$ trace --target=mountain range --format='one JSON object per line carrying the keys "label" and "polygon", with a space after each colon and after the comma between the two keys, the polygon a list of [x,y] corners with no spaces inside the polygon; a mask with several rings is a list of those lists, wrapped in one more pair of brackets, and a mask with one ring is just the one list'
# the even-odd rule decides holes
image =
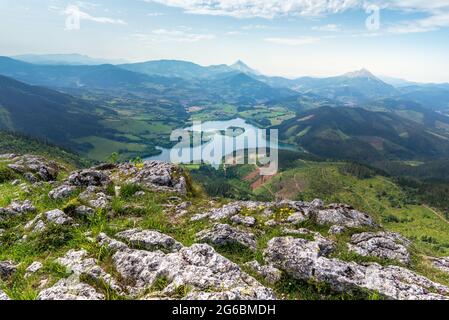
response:
{"label": "mountain range", "polygon": [[420,84],[403,82],[396,86],[389,84],[365,69],[327,78],[302,77],[295,79],[264,76],[241,61],[231,65],[202,66],[188,61],[164,60],[122,64],[96,64],[92,61],[85,62],[77,56],[56,63],[56,55],[53,64],[46,64],[46,56],[36,56],[34,60],[40,63],[30,63],[7,57],[0,57],[0,128],[11,130],[46,138],[55,143],[87,152],[94,149],[96,158],[101,158],[114,142],[120,152],[143,150],[145,145],[161,144],[173,128],[187,124],[189,116],[197,115],[218,120],[239,116],[268,126],[273,125],[280,129],[282,139],[319,156],[370,161],[378,160],[383,157],[389,159],[440,159],[449,155],[449,117],[449,84]]}

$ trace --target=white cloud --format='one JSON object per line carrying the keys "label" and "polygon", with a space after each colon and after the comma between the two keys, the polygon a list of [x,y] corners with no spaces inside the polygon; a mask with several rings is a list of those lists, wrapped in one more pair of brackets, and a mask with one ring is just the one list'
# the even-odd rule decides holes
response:
{"label": "white cloud", "polygon": [[180,8],[184,9],[187,13],[229,16],[240,18],[244,18],[261,17],[270,19],[279,16],[318,16],[324,14],[341,12],[361,5],[362,0],[264,0],[144,0],[147,2],[156,2],[167,6]]}
{"label": "white cloud", "polygon": [[329,24],[321,26],[316,26],[312,28],[312,29],[316,31],[331,32],[336,32],[341,31],[341,29],[339,25],[333,24]]}
{"label": "white cloud", "polygon": [[188,32],[184,30],[180,30],[172,29],[174,30],[162,29],[155,29],[149,34],[143,34],[141,33],[133,34],[133,37],[138,39],[142,41],[151,42],[172,42],[170,41],[179,42],[196,42],[204,40],[210,40],[215,38],[215,35],[211,34],[206,34],[194,33]]}
{"label": "white cloud", "polygon": [[113,19],[113,18],[97,16],[93,16],[83,11],[77,6],[69,5],[63,12],[66,16],[71,17],[80,21],[84,20],[89,21],[105,24],[115,24],[126,25],[126,22],[120,19]]}
{"label": "white cloud", "polygon": [[320,39],[315,37],[298,37],[294,38],[266,38],[265,41],[272,43],[283,45],[294,46],[298,46],[312,44],[317,43],[321,40]]}

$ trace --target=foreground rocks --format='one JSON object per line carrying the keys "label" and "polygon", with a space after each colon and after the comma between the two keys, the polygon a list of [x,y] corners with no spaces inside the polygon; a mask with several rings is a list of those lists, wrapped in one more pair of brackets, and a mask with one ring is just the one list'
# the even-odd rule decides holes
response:
{"label": "foreground rocks", "polygon": [[353,290],[373,290],[391,299],[412,300],[436,300],[449,298],[449,288],[431,281],[428,279],[402,267],[392,266],[384,267],[375,263],[363,265],[351,262],[328,258],[329,254],[333,251],[333,246],[327,242],[319,240],[310,241],[303,239],[297,239],[290,237],[279,237],[269,241],[268,246],[264,253],[267,262],[280,269],[296,279],[303,280],[312,280],[325,283],[335,290],[341,292],[349,292]]}
{"label": "foreground rocks", "polygon": [[349,250],[363,256],[371,256],[383,259],[397,260],[405,264],[410,264],[410,255],[407,248],[410,244],[409,240],[396,233],[386,232],[379,232],[375,233],[369,232],[352,235],[350,244],[348,244]]}
{"label": "foreground rocks", "polygon": [[66,279],[62,279],[55,284],[54,286],[39,293],[37,300],[104,300],[105,298],[103,294],[98,292],[91,286],[87,284],[80,282],[78,278],[73,277]]}
{"label": "foreground rocks", "polygon": [[12,163],[8,165],[9,168],[18,173],[24,176],[25,179],[32,183],[39,181],[52,181],[56,180],[60,169],[58,165],[53,161],[49,161],[41,157],[36,156],[32,155],[24,155],[22,156],[18,156],[13,158],[9,158]]}
{"label": "foreground rocks", "polygon": [[8,206],[4,208],[0,208],[0,219],[2,216],[13,217],[18,216],[34,212],[36,211],[36,209],[29,200],[28,200],[21,202],[17,201],[13,202]]}
{"label": "foreground rocks", "polygon": [[256,242],[254,234],[245,232],[238,229],[232,227],[226,224],[216,224],[210,229],[204,230],[200,232],[196,236],[196,240],[200,242],[206,242],[215,245],[219,246],[223,246],[231,244],[238,244],[248,248],[252,250],[256,250]]}
{"label": "foreground rocks", "polygon": [[17,270],[17,265],[11,261],[0,261],[0,279],[7,279],[13,275]]}
{"label": "foreground rocks", "polygon": [[[274,299],[273,292],[242,271],[239,266],[215,252],[213,248],[206,244],[195,244],[190,247],[182,247],[179,251],[171,253],[165,253],[161,251],[150,251],[133,249],[102,234],[99,238],[100,243],[116,251],[112,258],[116,269],[123,279],[134,285],[127,288],[132,296],[137,297],[143,294],[157,283],[159,279],[163,278],[167,285],[162,289],[154,292],[144,297],[149,298],[175,297],[185,299]],[[186,289],[185,296],[179,297],[179,287]]]}

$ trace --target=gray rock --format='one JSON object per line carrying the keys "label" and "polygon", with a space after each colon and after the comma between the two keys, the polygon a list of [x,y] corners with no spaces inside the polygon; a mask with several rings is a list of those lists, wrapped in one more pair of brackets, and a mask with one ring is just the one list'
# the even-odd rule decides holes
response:
{"label": "gray rock", "polygon": [[247,247],[252,250],[256,250],[256,242],[254,234],[245,232],[238,229],[232,227],[226,224],[216,224],[210,229],[204,230],[198,233],[196,236],[197,241],[204,242],[219,246],[231,244],[239,244]]}
{"label": "gray rock", "polygon": [[183,169],[175,165],[169,163],[158,161],[144,161],[142,167],[138,167],[130,163],[123,164],[119,165],[117,172],[112,175],[113,180],[124,180],[128,183],[140,184],[151,189],[165,191],[172,191],[184,195],[188,192],[188,188]]}
{"label": "gray rock", "polygon": [[90,217],[95,215],[95,211],[91,208],[83,205],[76,207],[73,213],[76,217]]}
{"label": "gray rock", "polygon": [[27,180],[31,182],[35,182],[39,180],[44,181],[55,181],[59,173],[59,166],[53,161],[48,161],[41,157],[30,155],[24,155],[13,159],[13,163],[7,166],[16,172],[17,172],[23,175]]}
{"label": "gray rock", "polygon": [[39,271],[43,266],[41,262],[35,261],[37,262],[33,262],[26,270],[25,277],[28,277],[35,273]]}
{"label": "gray rock", "polygon": [[351,237],[351,241],[348,245],[349,250],[363,256],[372,256],[384,259],[388,259],[397,260],[405,264],[410,264],[410,255],[407,248],[410,244],[409,240],[396,233],[386,232],[379,232],[375,233],[369,232],[364,232],[366,233],[355,234]]}
{"label": "gray rock", "polygon": [[233,202],[225,205],[219,208],[214,208],[204,213],[197,214],[190,219],[193,221],[197,221],[206,218],[216,221],[229,218],[233,216],[238,214],[242,209],[255,210],[266,206],[270,204],[266,203],[250,201],[236,201],[238,202]]}
{"label": "gray rock", "polygon": [[116,237],[128,243],[131,247],[143,249],[150,251],[163,250],[163,251],[172,252],[178,251],[182,248],[181,244],[171,237],[156,231],[148,230],[134,229],[124,231],[117,234]]}
{"label": "gray rock", "polygon": [[286,219],[287,222],[293,224],[298,224],[306,220],[308,220],[307,219],[302,212],[295,212]]}
{"label": "gray rock", "polygon": [[78,276],[83,275],[89,277],[89,279],[95,282],[100,285],[107,285],[111,289],[118,293],[122,293],[122,289],[111,275],[105,272],[102,268],[97,265],[95,259],[88,257],[88,253],[84,250],[69,250],[65,256],[57,259],[56,262],[61,265],[67,268],[67,272],[73,273]]}
{"label": "gray rock", "polygon": [[88,202],[91,207],[98,209],[107,209],[110,207],[109,202],[111,198],[105,194],[103,193],[97,193],[95,196],[95,198],[89,201]]}
{"label": "gray rock", "polygon": [[319,199],[317,199],[313,200],[310,204],[310,206],[316,209],[323,209],[324,207],[324,203],[323,201]]}
{"label": "gray rock", "polygon": [[0,301],[5,301],[10,300],[10,299],[2,289],[0,289]]}
{"label": "gray rock", "polygon": [[356,289],[366,289],[378,292],[382,295],[392,299],[409,300],[426,300],[445,299],[449,298],[449,288],[440,284],[436,283],[405,268],[393,266],[383,267],[376,263],[363,265],[352,262],[347,262],[337,259],[331,259],[327,257],[333,249],[320,239],[312,241],[287,237],[282,237],[270,240],[264,254],[266,261],[275,267],[280,269],[296,279],[307,281],[311,280],[325,283],[335,290],[341,292],[346,292]]}
{"label": "gray rock", "polygon": [[16,201],[12,202],[10,205],[4,208],[0,208],[0,216],[18,216],[34,212],[36,211],[36,209],[29,200],[22,201],[24,202]]}
{"label": "gray rock", "polygon": [[45,214],[44,214],[48,222],[49,222],[60,225],[72,223],[71,222],[74,220],[71,218],[62,211],[58,209],[57,209],[46,212]]}
{"label": "gray rock", "polygon": [[55,200],[67,198],[71,196],[77,189],[77,187],[69,185],[64,184],[50,191],[48,195],[49,197],[50,198]]}
{"label": "gray rock", "polygon": [[98,170],[88,169],[83,170],[75,172],[70,175],[68,179],[68,184],[75,186],[82,186],[86,187],[93,186],[98,186],[103,187],[108,185],[111,181],[106,173]]}
{"label": "gray rock", "polygon": [[246,266],[264,278],[268,283],[273,284],[274,284],[279,281],[282,277],[282,272],[278,269],[270,265],[265,265],[263,266],[259,264],[259,262],[254,260],[245,264],[245,266]]}
{"label": "gray rock", "polygon": [[348,206],[340,204],[334,204],[329,206],[329,208],[315,211],[312,214],[313,217],[318,224],[325,225],[329,224],[332,225],[336,225],[348,227],[375,227],[376,225],[372,218],[368,214],[357,211]]}
{"label": "gray rock", "polygon": [[103,294],[99,293],[91,286],[81,282],[79,280],[76,276],[67,279],[63,279],[59,281],[52,287],[44,290],[39,293],[37,300],[104,300],[105,298]]}
{"label": "gray rock", "polygon": [[449,273],[449,257],[445,257],[441,258],[431,258],[430,260],[433,266],[438,269],[444,272]]}
{"label": "gray rock", "polygon": [[230,219],[234,224],[243,225],[248,227],[252,227],[256,224],[256,220],[254,217],[248,216],[236,215],[232,217]]}
{"label": "gray rock", "polygon": [[328,232],[329,235],[336,235],[343,234],[347,229],[343,226],[342,226],[335,225],[331,226]]}
{"label": "gray rock", "polygon": [[184,286],[190,288],[190,293],[183,299],[218,299],[222,298],[233,299],[257,299],[264,300],[276,298],[271,290],[262,286],[253,278],[241,271],[236,264],[216,253],[213,248],[205,244],[196,244],[191,247],[182,249],[178,252],[166,254],[160,251],[150,252],[141,250],[123,249],[116,252],[113,256],[114,266],[123,278],[135,284],[129,291],[135,296],[140,295],[153,285],[161,276],[167,280],[167,285],[159,294],[170,297],[176,294],[178,288]]}
{"label": "gray rock", "polygon": [[17,265],[15,264],[11,261],[0,261],[0,279],[6,279],[13,275],[17,270]]}

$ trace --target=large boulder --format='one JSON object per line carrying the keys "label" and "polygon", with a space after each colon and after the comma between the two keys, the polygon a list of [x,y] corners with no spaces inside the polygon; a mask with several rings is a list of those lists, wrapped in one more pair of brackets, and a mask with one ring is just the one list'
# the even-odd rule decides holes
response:
{"label": "large boulder", "polygon": [[9,217],[20,216],[26,214],[31,213],[36,211],[36,209],[33,205],[30,200],[27,200],[23,201],[15,201],[13,202],[8,206],[4,208],[0,208],[0,217],[3,216]]}
{"label": "large boulder", "polygon": [[77,187],[65,184],[62,185],[52,190],[48,193],[49,198],[56,200],[67,198],[71,196],[77,189]]}
{"label": "large boulder", "polygon": [[139,184],[152,189],[163,191],[172,191],[184,195],[189,191],[186,178],[183,169],[175,165],[169,163],[158,161],[146,161],[141,165],[136,165],[129,163],[119,165],[117,170],[113,173],[112,178],[120,181],[125,180],[126,183]]}
{"label": "large boulder", "polygon": [[68,179],[68,183],[73,186],[80,186],[84,187],[97,186],[102,187],[106,186],[111,182],[107,173],[99,170],[89,169],[78,171],[71,174]]}
{"label": "large boulder", "polygon": [[116,237],[124,241],[134,248],[138,248],[147,250],[151,251],[160,250],[167,252],[173,252],[178,251],[182,248],[181,244],[171,237],[156,231],[151,230],[131,229],[116,234]]}
{"label": "large boulder", "polygon": [[442,258],[430,258],[432,265],[436,268],[440,270],[449,274],[449,257],[444,257]]}
{"label": "large boulder", "polygon": [[354,228],[361,227],[376,227],[376,224],[372,218],[367,214],[356,210],[349,206],[342,204],[330,204],[326,209],[314,210],[312,216],[316,222],[321,225],[335,225]]}
{"label": "large boulder", "polygon": [[410,300],[436,300],[449,298],[449,288],[434,282],[405,268],[394,266],[388,266],[384,267],[375,263],[361,265],[357,263],[328,258],[333,249],[322,238],[311,241],[289,237],[279,237],[270,240],[264,254],[266,261],[297,279],[307,281],[312,280],[325,283],[338,292],[349,292],[356,289],[371,290],[391,299]]}
{"label": "large boulder", "polygon": [[44,158],[32,155],[24,155],[18,157],[12,158],[12,163],[7,166],[16,172],[21,174],[29,181],[33,183],[39,181],[55,181],[59,173],[59,167],[55,161],[49,161]]}
{"label": "large boulder", "polygon": [[407,248],[410,244],[410,241],[397,233],[387,232],[379,232],[375,233],[371,232],[364,232],[366,233],[354,234],[351,238],[350,244],[348,244],[349,250],[363,256],[371,256],[386,259],[397,260],[405,264],[410,264],[410,255]]}
{"label": "large boulder", "polygon": [[198,233],[196,236],[197,241],[202,242],[206,242],[214,245],[221,246],[231,244],[239,244],[243,246],[247,247],[252,250],[256,250],[256,240],[254,234],[239,230],[226,224],[216,224],[210,229],[204,230]]}
{"label": "large boulder", "polygon": [[[116,251],[112,258],[116,270],[125,281],[131,284],[128,289],[132,296],[141,297],[157,283],[159,279],[164,278],[166,286],[151,294],[146,298],[163,297],[172,297],[187,299],[251,299],[266,300],[275,298],[273,292],[259,283],[253,278],[242,271],[239,266],[215,252],[213,248],[206,244],[196,244],[189,247],[184,247],[177,252],[165,253],[161,251],[151,251],[132,249],[125,244],[101,234],[99,238],[100,244],[108,246],[112,250]],[[187,295],[183,297],[179,297],[179,290],[182,286],[189,289]]]}
{"label": "large boulder", "polygon": [[40,292],[36,300],[104,300],[105,298],[103,294],[98,292],[91,286],[87,284],[80,282],[78,277],[74,276],[67,279],[62,279],[53,286]]}

